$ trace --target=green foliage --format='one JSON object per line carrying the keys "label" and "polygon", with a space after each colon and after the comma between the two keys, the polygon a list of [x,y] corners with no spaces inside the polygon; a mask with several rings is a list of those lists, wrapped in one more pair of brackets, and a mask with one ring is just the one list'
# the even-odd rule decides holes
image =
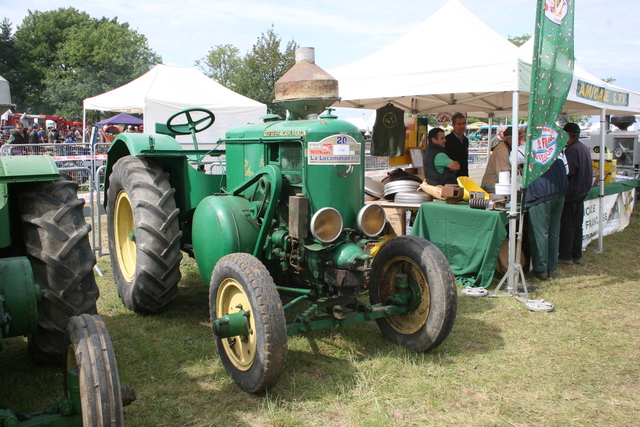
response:
{"label": "green foliage", "polygon": [[141,75],[162,59],[149,48],[145,36],[130,28],[127,23],[119,23],[116,18],[93,18],[85,12],[70,7],[43,12],[30,10],[16,32],[15,39],[18,59],[17,72],[19,79],[12,83],[12,94],[17,86],[19,90],[15,102],[26,111],[43,114],[55,114],[74,118],[81,115],[83,99],[113,89]]}
{"label": "green foliage", "polygon": [[242,60],[239,49],[234,46],[229,44],[219,45],[213,47],[204,58],[196,61],[196,66],[208,76],[224,86],[233,89],[233,76],[237,75],[242,65]]}
{"label": "green foliage", "polygon": [[65,117],[74,117],[81,114],[82,108],[80,103],[82,99],[102,93],[125,84],[134,78],[145,73],[156,63],[162,60],[148,48],[146,38],[130,28],[127,23],[120,24],[115,20],[104,19],[92,21],[88,26],[81,26],[70,29],[66,42],[58,51],[58,60],[56,66],[48,69],[45,74],[43,97],[47,103],[55,106],[58,113]]}
{"label": "green foliage", "polygon": [[524,34],[519,36],[513,36],[515,37],[508,36],[508,40],[514,44],[515,45],[519,47],[521,46],[528,41],[531,37],[532,36],[527,33]]}
{"label": "green foliage", "polygon": [[212,48],[207,56],[196,62],[197,67],[221,84],[245,96],[266,104],[271,111],[284,117],[285,109],[281,106],[273,103],[274,97],[274,84],[295,62],[295,49],[297,45],[292,39],[281,52],[281,40],[271,27],[266,33],[262,33],[252,48],[244,57],[240,58],[238,49],[231,45],[219,45]]}

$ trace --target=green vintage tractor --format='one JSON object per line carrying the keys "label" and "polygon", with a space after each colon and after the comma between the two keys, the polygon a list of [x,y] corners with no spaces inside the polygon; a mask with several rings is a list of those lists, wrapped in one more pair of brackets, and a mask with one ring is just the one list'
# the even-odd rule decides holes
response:
{"label": "green vintage tractor", "polygon": [[[31,414],[4,408],[0,409],[0,426],[123,426],[122,396],[116,363],[110,338],[102,320],[96,313],[96,301],[99,295],[93,272],[96,260],[88,239],[90,228],[83,216],[84,201],[78,198],[76,183],[61,175],[50,156],[2,156],[0,160],[0,348],[5,338],[27,336],[29,351],[35,360],[46,363],[63,364],[65,373],[65,395],[58,403]],[[126,404],[134,399],[131,388],[124,391]]]}
{"label": "green vintage tractor", "polygon": [[[283,372],[287,355],[287,336],[375,319],[386,338],[420,352],[433,349],[446,339],[454,323],[457,305],[455,281],[447,260],[436,247],[424,239],[413,236],[399,237],[383,245],[374,260],[367,249],[383,231],[386,220],[382,206],[364,203],[364,140],[356,127],[329,114],[319,115],[337,99],[337,82],[299,51],[297,64],[276,83],[276,96],[292,113],[287,121],[268,114],[261,123],[244,125],[228,130],[222,142],[226,149],[199,149],[196,133],[214,124],[214,115],[208,111],[194,108],[176,113],[166,124],[156,124],[156,135],[119,134],[108,153],[106,205],[110,256],[119,295],[126,306],[137,313],[157,313],[167,309],[176,297],[183,251],[196,260],[202,279],[210,285],[210,312],[213,331],[221,359],[230,376],[247,392],[259,392],[275,384]],[[203,158],[215,158],[226,156],[226,173],[206,173]],[[194,149],[184,151],[174,136],[191,134]]]}

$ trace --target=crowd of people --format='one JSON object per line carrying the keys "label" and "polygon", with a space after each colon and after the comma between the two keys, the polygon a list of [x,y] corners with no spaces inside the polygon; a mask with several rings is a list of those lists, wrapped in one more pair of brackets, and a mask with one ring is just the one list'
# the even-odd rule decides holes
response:
{"label": "crowd of people", "polygon": [[[25,127],[22,122],[17,122],[14,128],[10,131],[10,135],[7,142],[9,144],[35,144],[58,143],[81,143],[83,138],[82,130],[82,126],[70,125],[65,133],[52,126],[45,131],[38,121]],[[89,126],[85,126],[85,132],[88,132]]]}
{"label": "crowd of people", "polygon": [[[542,175],[532,181],[524,191],[523,201],[528,213],[526,223],[532,275],[541,281],[555,277],[558,264],[580,264],[582,259],[583,221],[583,202],[592,184],[592,172],[591,159],[588,147],[580,141],[580,127],[574,123],[568,123],[563,127],[569,139],[563,152]],[[460,112],[452,116],[453,131],[447,135],[442,128],[432,128],[428,134],[428,141],[423,160],[425,179],[429,185],[457,184],[457,177],[469,176],[468,163],[469,141],[466,135],[466,117]],[[497,183],[500,172],[511,172],[511,154],[514,143],[513,128],[507,127],[501,131],[490,157],[480,186],[491,192]],[[524,133],[516,132],[519,145],[524,145]],[[523,150],[520,151],[519,164],[524,162]]]}

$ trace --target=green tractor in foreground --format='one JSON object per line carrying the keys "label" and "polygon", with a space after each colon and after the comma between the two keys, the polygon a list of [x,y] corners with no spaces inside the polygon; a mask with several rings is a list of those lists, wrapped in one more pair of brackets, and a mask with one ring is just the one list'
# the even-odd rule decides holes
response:
{"label": "green tractor in foreground", "polygon": [[[77,197],[77,184],[61,175],[50,156],[1,156],[0,164],[0,349],[5,338],[27,336],[29,351],[36,361],[55,364],[63,364],[65,372],[65,395],[58,403],[36,413],[24,413],[8,409],[0,409],[0,426],[123,426],[122,395],[116,363],[110,338],[102,320],[96,313],[96,301],[99,295],[93,272],[96,261],[88,239],[90,228],[83,216],[84,201]],[[132,389],[128,388],[124,391],[126,404],[134,399]]]}
{"label": "green tractor in foreground", "polygon": [[[176,297],[183,251],[195,259],[204,282],[210,285],[210,318],[220,356],[230,376],[247,392],[259,392],[275,384],[283,372],[287,355],[287,336],[374,319],[388,339],[420,352],[435,348],[447,337],[454,323],[457,301],[455,280],[446,259],[432,243],[415,236],[397,237],[384,245],[373,260],[368,248],[377,241],[387,221],[382,206],[364,203],[364,140],[356,127],[329,114],[319,115],[337,99],[337,82],[298,51],[304,57],[276,83],[276,97],[285,103],[292,116],[287,120],[265,115],[262,123],[244,125],[228,130],[223,141],[226,149],[199,150],[196,134],[214,123],[213,113],[202,109],[189,109],[173,115],[166,124],[156,124],[157,135],[119,134],[107,155],[106,202],[110,257],[119,294],[126,306],[137,313],[157,313],[167,309]],[[204,156],[219,157],[226,156],[226,173],[205,173]],[[195,149],[184,151],[174,136],[191,135]]]}

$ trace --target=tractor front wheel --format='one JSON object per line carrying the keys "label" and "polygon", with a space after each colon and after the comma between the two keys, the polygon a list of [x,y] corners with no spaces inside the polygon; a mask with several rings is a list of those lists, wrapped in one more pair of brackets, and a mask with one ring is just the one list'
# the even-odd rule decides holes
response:
{"label": "tractor front wheel", "polygon": [[210,313],[212,322],[226,315],[236,313],[241,310],[245,312],[248,320],[248,334],[224,338],[214,335],[219,353],[226,370],[234,381],[247,392],[256,393],[264,390],[275,384],[283,373],[287,355],[287,340],[286,323],[281,301],[272,278],[263,264],[254,256],[244,253],[235,253],[223,257],[216,265],[211,278],[210,297]]}
{"label": "tractor front wheel", "polygon": [[[378,326],[389,340],[420,352],[429,351],[443,342],[453,328],[457,307],[457,292],[455,279],[448,262],[440,250],[430,242],[418,236],[401,236],[391,240],[382,247],[374,259],[370,279],[370,299],[372,304],[388,304],[390,298],[396,294],[396,274],[406,274],[413,296],[409,302],[411,309],[408,313],[377,319]],[[416,296],[420,299],[417,305]]]}
{"label": "tractor front wheel", "polygon": [[179,229],[178,218],[179,210],[176,206],[174,195],[175,190],[171,188],[167,174],[153,161],[138,157],[123,157],[114,166],[109,181],[107,213],[107,225],[111,263],[119,295],[126,307],[138,313],[159,313],[167,309],[177,295],[177,285],[181,278],[180,267],[182,256],[180,249],[181,233]]}
{"label": "tractor front wheel", "polygon": [[[116,361],[110,337],[102,319],[97,315],[84,315],[72,317],[67,328],[67,356],[65,366],[65,393],[68,397],[73,392],[79,392],[81,407],[83,426],[101,427],[106,426],[115,427],[124,425],[124,418],[120,384]],[[78,383],[77,387],[70,384],[69,375],[77,376]]]}

